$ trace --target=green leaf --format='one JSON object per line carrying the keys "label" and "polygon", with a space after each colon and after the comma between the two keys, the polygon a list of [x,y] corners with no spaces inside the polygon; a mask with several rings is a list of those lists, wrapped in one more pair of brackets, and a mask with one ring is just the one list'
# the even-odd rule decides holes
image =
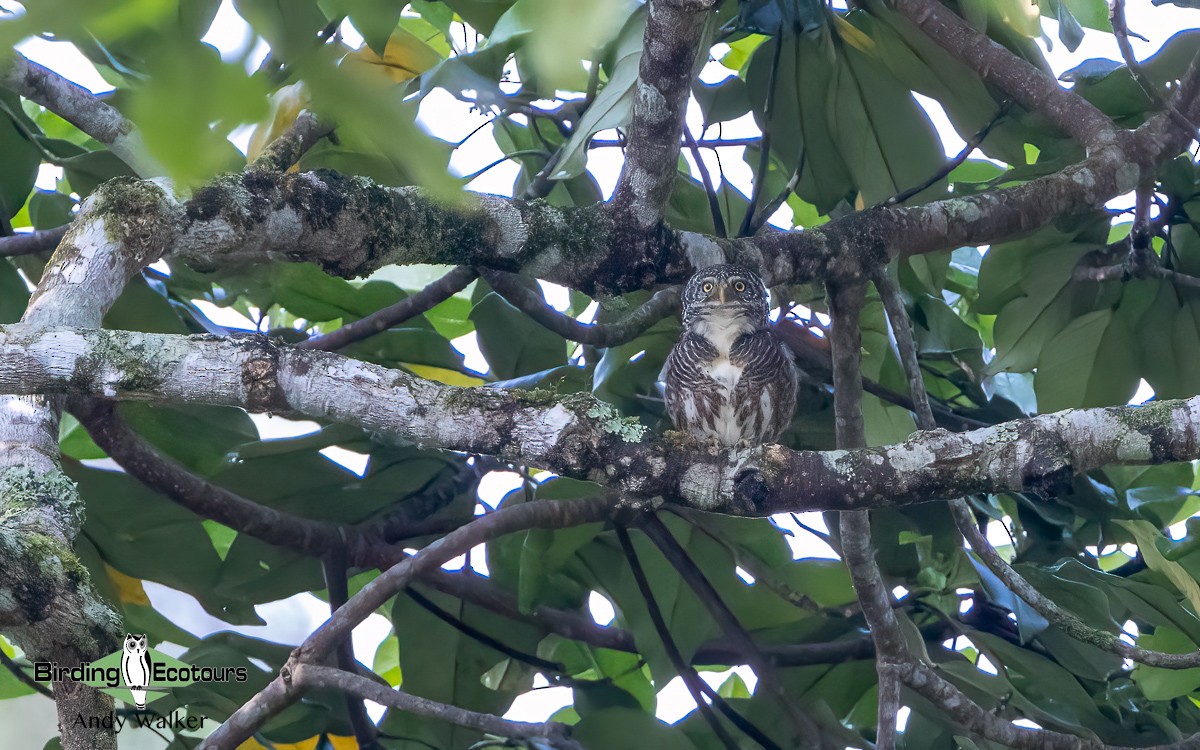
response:
{"label": "green leaf", "polygon": [[974,568],[987,593],[990,600],[1006,608],[1015,615],[1021,642],[1026,643],[1049,627],[1049,622],[1019,596],[1008,588],[991,570],[981,562],[973,552],[966,553],[968,560]]}
{"label": "green leaf", "polygon": [[613,63],[608,66],[608,80],[580,119],[570,139],[560,152],[558,168],[552,176],[555,179],[566,179],[583,173],[587,157],[587,145],[593,135],[599,131],[627,125],[631,116],[634,90],[641,58],[645,23],[645,10],[639,9],[630,15],[614,44]]}
{"label": "green leaf", "polygon": [[315,0],[234,0],[234,6],[242,17],[270,44],[273,54],[285,61],[289,61],[317,45],[317,34],[328,21]]}
{"label": "green leaf", "polygon": [[1044,345],[1034,381],[1039,407],[1047,413],[1071,407],[1117,405],[1126,403],[1137,388],[1138,376],[1135,354],[1137,343],[1133,334],[1110,310],[1098,310],[1075,319]]}
{"label": "green leaf", "polygon": [[[1200,669],[1164,669],[1137,664],[1132,673],[1132,678],[1142,690],[1147,699],[1154,701],[1165,701],[1184,696],[1194,692],[1200,688]],[[1164,626],[1157,628],[1154,632],[1140,635],[1137,642],[1140,647],[1173,654],[1187,654],[1196,652],[1197,646],[1189,638],[1176,629]]]}
{"label": "green leaf", "polygon": [[698,80],[692,84],[692,92],[700,107],[703,118],[703,126],[706,128],[712,124],[736,119],[747,113],[751,106],[749,94],[744,80],[737,76],[730,76],[716,84],[706,84]]}
{"label": "green leaf", "polygon": [[70,222],[72,217],[71,213],[76,203],[70,196],[52,191],[36,190],[29,198],[29,214],[32,225],[35,229],[49,229],[58,227]]}
{"label": "green leaf", "polygon": [[[196,185],[224,171],[235,171],[244,165],[244,158],[226,138],[239,125],[256,122],[267,114],[267,90],[264,78],[251,76],[240,64],[223,62],[216,49],[197,42],[164,39],[153,53],[155,62],[151,76],[133,95],[129,111],[132,120],[140,127],[147,149],[177,181],[186,185]],[[288,13],[289,18],[301,15]]]}
{"label": "green leaf", "polygon": [[[838,124],[830,131],[864,204],[873,205],[911,187],[924,183],[940,169],[945,159],[941,143],[928,117],[915,101],[878,62],[849,44],[840,46],[842,64],[836,67],[831,81],[830,104],[831,122]],[[911,199],[919,202],[922,196],[932,197],[944,192],[945,182],[939,181]]]}
{"label": "green leaf", "polygon": [[[0,173],[0,216],[7,220],[15,216],[25,203],[37,177],[41,156],[39,151],[28,139],[11,115],[1,114],[0,119],[0,152],[3,156],[5,167]],[[21,111],[15,95],[8,92],[1,92],[0,99],[8,109]]]}
{"label": "green leaf", "polygon": [[655,748],[655,750],[697,750],[696,746],[678,729],[670,726],[644,712],[627,708],[613,707],[584,717],[573,729],[571,737],[591,750],[624,750],[635,747]]}
{"label": "green leaf", "polygon": [[739,16],[738,23],[740,28],[757,33],[774,36],[783,33],[797,34],[821,28],[826,22],[823,3],[818,0],[799,0],[795,2],[787,0],[741,0],[738,4]]}
{"label": "green leaf", "polygon": [[[519,675],[512,675],[498,690],[487,687],[482,681],[484,675],[509,657],[475,639],[419,606],[409,596],[397,596],[390,614],[399,643],[399,667],[403,677],[401,687],[406,693],[480,712],[503,715],[518,692],[526,692],[532,684],[533,672],[528,666],[518,668]],[[496,617],[476,606],[437,592],[422,590],[424,595],[452,617],[523,653],[535,654],[540,635],[531,625]],[[440,748],[467,747],[480,739],[479,732],[404,712],[390,712],[380,730],[391,736],[403,736],[412,742]]]}
{"label": "green leaf", "polygon": [[475,323],[479,347],[490,365],[490,372],[495,378],[506,379],[523,376],[561,366],[567,364],[567,341],[560,336],[541,326],[494,292],[486,292],[471,310],[470,319]]}
{"label": "green leaf", "polygon": [[0,258],[0,324],[13,323],[18,321],[24,312],[29,296],[29,291],[14,265],[6,258]]}
{"label": "green leaf", "polygon": [[1073,14],[1066,0],[1046,0],[1052,10],[1053,14],[1059,25],[1059,38],[1070,52],[1074,52],[1082,42],[1084,37],[1083,30],[1079,22]]}
{"label": "green leaf", "polygon": [[[771,151],[780,163],[794,169],[800,166],[802,155],[804,169],[795,191],[804,200],[815,205],[820,214],[828,213],[853,191],[853,180],[832,132],[829,118],[831,89],[839,60],[829,33],[824,31],[816,34],[790,35],[766,41],[756,49],[746,72],[746,83],[750,94],[756,121],[760,128],[772,134]],[[764,115],[770,99],[769,117]]]}
{"label": "green leaf", "polygon": [[76,481],[87,508],[84,533],[99,551],[104,561],[126,575],[159,582],[195,596],[208,612],[229,622],[244,624],[262,624],[250,603],[221,595],[215,588],[220,561],[198,517],[141,485],[124,473],[98,470],[76,465],[67,465],[68,474]]}

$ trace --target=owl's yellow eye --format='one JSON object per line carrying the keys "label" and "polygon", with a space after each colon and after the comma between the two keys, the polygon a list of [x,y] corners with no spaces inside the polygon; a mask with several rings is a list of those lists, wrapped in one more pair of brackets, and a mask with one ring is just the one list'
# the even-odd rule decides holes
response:
{"label": "owl's yellow eye", "polygon": [[736,292],[741,293],[745,291],[746,287],[745,283],[741,281],[736,281],[733,286]]}
{"label": "owl's yellow eye", "polygon": [[702,287],[702,291],[706,294],[711,293],[714,288],[714,284],[711,282],[705,282]]}

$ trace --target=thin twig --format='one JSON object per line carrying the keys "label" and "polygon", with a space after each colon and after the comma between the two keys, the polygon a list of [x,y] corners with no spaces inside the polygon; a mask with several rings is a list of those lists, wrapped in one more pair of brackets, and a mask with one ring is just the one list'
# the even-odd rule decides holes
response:
{"label": "thin twig", "polygon": [[[334,689],[386,706],[424,717],[446,722],[484,733],[504,737],[541,740],[560,750],[585,750],[580,744],[570,739],[570,727],[556,722],[534,723],[512,721],[490,714],[471,711],[448,704],[438,702],[393,689],[365,677],[329,667],[302,663],[291,669],[290,679],[293,690],[299,692],[315,689]],[[207,739],[200,748],[210,746]]]}
{"label": "thin twig", "polygon": [[901,204],[939,182],[964,163],[969,157],[982,143],[991,131],[1007,114],[1011,108],[1012,100],[1005,100],[1001,104],[992,118],[966,143],[964,147],[954,158],[947,162],[924,182],[903,191],[889,198],[878,205],[886,207]]}
{"label": "thin twig", "polygon": [[766,177],[770,164],[770,149],[771,143],[770,118],[773,114],[778,70],[780,64],[782,47],[784,43],[784,36],[777,36],[774,41],[773,53],[763,114],[764,125],[760,146],[759,161],[751,194],[738,234],[740,238],[754,235],[753,227],[757,206],[760,200]]}
{"label": "thin twig", "polygon": [[881,298],[903,368],[908,381],[909,392],[918,426],[923,430],[932,430],[937,428],[937,423],[931,408],[918,357],[912,326],[898,284],[888,273],[886,268],[881,268],[876,275],[874,281]]}
{"label": "thin twig", "polygon": [[0,237],[0,257],[14,257],[52,250],[58,245],[69,228],[69,224],[46,230],[36,230],[32,232]]}
{"label": "thin twig", "polygon": [[[820,729],[811,718],[804,714],[782,688],[777,674],[743,626],[687,552],[657,515],[647,514],[642,519],[641,528],[692,589],[726,636],[738,648],[743,650],[760,681],[789,719],[798,738],[817,738],[820,734]],[[739,728],[765,748],[778,746],[753,725],[747,722],[748,728],[738,724]]]}
{"label": "thin twig", "polygon": [[748,230],[750,235],[755,235],[767,223],[770,218],[784,203],[795,189],[801,179],[806,162],[807,150],[806,145],[802,150],[797,168],[790,179],[774,198],[757,212]]}
{"label": "thin twig", "polygon": [[718,237],[728,237],[724,219],[710,174],[697,146],[696,141],[685,123],[683,135],[699,171],[704,189],[706,193],[714,226],[714,234]]}
{"label": "thin twig", "polygon": [[[336,615],[337,610],[345,604],[349,597],[348,588],[348,572],[347,553],[344,545],[337,545],[328,552],[323,560],[323,571],[327,590],[331,617]],[[347,692],[344,696],[347,712],[358,747],[362,750],[376,750],[380,747],[377,741],[379,731],[368,714],[363,700]],[[349,638],[337,645],[335,652],[337,667],[344,672],[351,673],[355,671],[355,659],[353,643]]]}
{"label": "thin twig", "polygon": [[54,701],[54,693],[52,689],[43,684],[36,681],[18,664],[0,649],[0,665],[2,665],[19,681],[36,692]]}
{"label": "thin twig", "polygon": [[1111,0],[1110,13],[1110,20],[1114,36],[1121,54],[1132,77],[1156,108],[1166,111],[1174,122],[1195,137],[1197,130],[1195,125],[1172,103],[1167,101],[1162,92],[1146,75],[1134,53],[1129,38],[1131,34],[1128,28],[1125,10],[1125,0]]}
{"label": "thin twig", "polygon": [[472,639],[513,659],[530,665],[557,676],[565,674],[564,664],[547,660],[532,654],[526,653],[507,644],[472,626],[444,609],[411,586],[403,591],[412,601],[435,617]]}
{"label": "thin twig", "polygon": [[647,301],[618,321],[605,324],[593,324],[583,323],[550,307],[539,293],[521,284],[517,275],[499,271],[481,270],[483,278],[502,297],[511,304],[527,314],[542,326],[568,339],[582,344],[603,348],[613,347],[633,340],[677,308],[679,303],[679,291],[676,286],[658,291]]}
{"label": "thin twig", "polygon": [[736,750],[738,745],[721,723],[712,705],[705,700],[703,682],[696,671],[682,656],[666,623],[628,533],[622,525],[616,525],[615,530],[618,540],[648,611],[653,626],[675,671],[679,674],[702,716],[714,734],[727,750]]}
{"label": "thin twig", "polygon": [[431,309],[463,289],[478,276],[476,271],[470,267],[460,266],[453,269],[441,278],[433,282],[420,291],[405,298],[394,304],[324,335],[311,338],[295,345],[297,348],[335,351],[356,342],[382,332]]}

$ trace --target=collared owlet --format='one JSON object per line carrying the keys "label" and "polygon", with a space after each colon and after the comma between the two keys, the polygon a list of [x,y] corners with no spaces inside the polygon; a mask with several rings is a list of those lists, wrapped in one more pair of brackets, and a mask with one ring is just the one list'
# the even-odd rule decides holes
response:
{"label": "collared owlet", "polygon": [[789,350],[769,327],[767,289],[758,274],[736,265],[713,265],[697,271],[686,284],[682,296],[683,335],[668,355],[662,374],[667,412],[676,427],[697,439],[710,441],[729,448],[742,448],[776,440],[791,421],[796,403],[797,373]]}

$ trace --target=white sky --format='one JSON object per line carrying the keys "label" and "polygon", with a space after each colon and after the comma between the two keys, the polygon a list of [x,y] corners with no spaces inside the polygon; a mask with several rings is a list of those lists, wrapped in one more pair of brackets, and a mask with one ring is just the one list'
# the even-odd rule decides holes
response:
{"label": "white sky", "polygon": [[[147,581],[146,588],[154,604],[182,626],[201,636],[226,628],[286,643],[298,643],[327,617],[326,605],[308,594],[256,607],[269,624],[262,628],[234,628],[206,614],[190,596]],[[1181,30],[1200,25],[1200,12],[1169,5],[1154,7],[1149,0],[1127,0],[1129,27],[1149,40],[1130,39],[1137,57],[1143,60],[1158,50],[1166,39]],[[97,93],[111,88],[81,54],[68,44],[32,39],[17,45],[21,53]],[[443,92],[434,92],[422,105],[419,120],[440,137],[459,140],[488,118]],[[1113,36],[1088,30],[1078,51],[1070,54],[1057,39],[1057,23],[1043,18],[1043,47],[1057,75],[1092,57],[1121,60]],[[0,725],[19,721],[45,737],[29,737],[28,746],[38,746],[54,733],[52,704],[37,695],[13,701],[0,701]],[[205,39],[229,58],[242,54],[249,40],[249,29],[226,0]],[[520,697],[507,715],[518,720],[541,721],[572,699],[567,688],[545,688]],[[451,165],[463,175],[503,157],[487,126],[454,153]],[[371,665],[376,648],[391,628],[384,618],[375,614],[354,633],[355,653],[364,664]],[[588,166],[606,196],[611,194],[621,166],[619,149],[597,149],[590,154]],[[775,520],[790,533],[788,540],[796,557],[834,557],[826,545],[782,515]],[[469,189],[509,195],[520,166],[511,161],[494,168],[470,182]],[[666,721],[676,721],[695,706],[678,678],[660,692],[658,715]],[[726,178],[748,195],[753,174],[741,157],[741,147],[721,148],[720,158]],[[918,97],[938,129],[948,155],[957,154],[965,144],[935,102]],[[282,437],[310,432],[316,425],[268,417],[254,417],[264,437]],[[491,506],[521,481],[514,473],[490,474],[479,491],[481,500]],[[204,312],[220,325],[253,329],[253,323],[232,311],[201,302]],[[331,459],[360,475],[365,469],[365,457],[335,448],[325,452]],[[723,125],[723,137],[736,138],[758,135],[751,115]],[[158,748],[163,744],[151,734],[141,737],[127,731],[121,738],[122,748]],[[482,370],[487,366],[470,337],[454,342],[466,356],[468,366]],[[700,76],[710,84],[733,74],[718,63],[710,61]],[[594,596],[592,611],[597,622],[606,623],[613,617],[611,607],[602,597]],[[688,125],[698,138],[702,127],[699,110],[693,100],[688,109]],[[709,148],[701,151],[714,181],[721,179],[716,156]],[[60,170],[46,166],[39,178],[39,186],[51,190]],[[565,291],[546,284],[549,302],[564,310]],[[802,514],[802,522],[822,532],[826,529],[819,513]],[[1007,535],[997,523],[988,532],[996,545],[1008,545]],[[791,211],[785,206],[772,219],[772,223],[789,228]],[[702,674],[715,687],[729,677],[728,672]],[[256,66],[267,49],[259,42],[247,65]],[[249,128],[243,128],[232,139],[244,150],[249,137]],[[1141,402],[1154,394],[1144,382],[1133,402]],[[744,667],[737,670],[752,689],[756,681],[752,671]],[[482,552],[471,555],[477,568],[482,566]],[[0,8],[15,8],[11,0],[0,0]],[[353,42],[354,30],[346,24],[347,41]],[[1119,198],[1114,204],[1127,206],[1132,201]],[[611,131],[597,137],[612,138]]]}

